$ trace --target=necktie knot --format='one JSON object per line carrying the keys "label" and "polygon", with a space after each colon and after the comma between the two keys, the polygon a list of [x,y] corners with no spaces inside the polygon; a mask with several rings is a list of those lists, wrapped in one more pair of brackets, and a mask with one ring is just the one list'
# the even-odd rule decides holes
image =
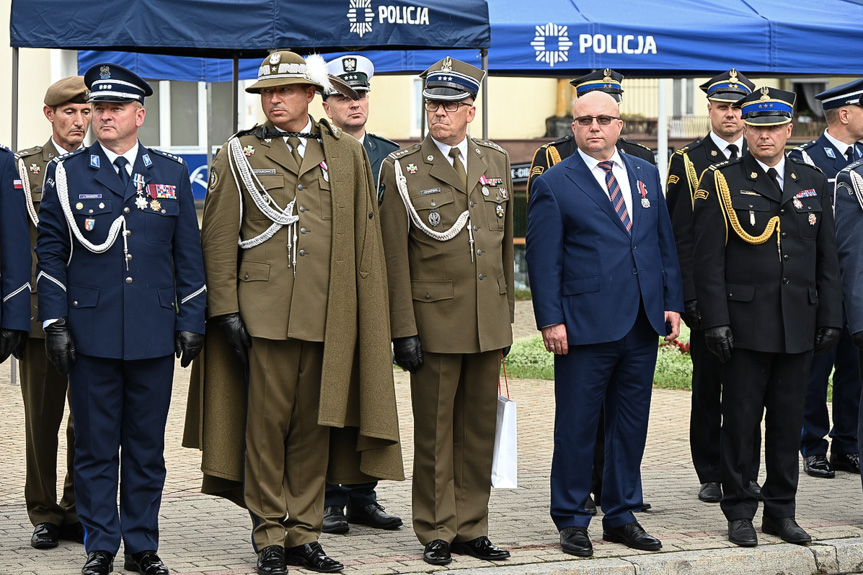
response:
{"label": "necktie knot", "polygon": [[771,179],[777,188],[782,192],[782,187],[779,182],[777,170],[772,167],[767,170],[767,174]]}
{"label": "necktie knot", "polygon": [[122,156],[118,156],[113,163],[117,168],[120,179],[124,186],[128,184],[130,180],[130,177],[126,169],[129,162],[126,158]]}
{"label": "necktie knot", "polygon": [[726,148],[729,153],[729,159],[734,159],[738,157],[738,149],[737,145],[733,144],[729,144]]}
{"label": "necktie knot", "polygon": [[287,142],[291,147],[291,153],[294,159],[297,164],[298,168],[302,165],[302,157],[299,150],[301,143],[299,138],[295,136],[287,137]]}
{"label": "necktie knot", "polygon": [[600,161],[599,163],[598,161],[598,166],[602,168],[606,173],[610,173],[613,167],[613,161]]}

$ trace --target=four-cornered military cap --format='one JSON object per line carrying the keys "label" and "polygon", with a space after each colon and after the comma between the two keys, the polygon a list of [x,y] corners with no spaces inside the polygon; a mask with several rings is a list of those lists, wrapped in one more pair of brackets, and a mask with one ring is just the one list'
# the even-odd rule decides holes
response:
{"label": "four-cornered military cap", "polygon": [[89,93],[83,76],[71,76],[60,80],[51,85],[46,92],[44,100],[45,105],[53,108],[62,104],[67,103],[84,104],[88,102],[88,97]]}
{"label": "four-cornered military cap", "polygon": [[[329,74],[339,78],[356,91],[370,91],[369,81],[374,76],[374,64],[367,58],[360,55],[346,55],[333,60],[327,63]],[[328,96],[334,92],[328,92]]]}
{"label": "four-cornered military cap", "polygon": [[84,75],[85,86],[90,89],[89,102],[95,102],[104,101],[123,102],[137,101],[143,103],[145,97],[153,94],[153,90],[149,84],[133,72],[119,65],[110,63],[94,64]]}
{"label": "four-cornered military cap", "polygon": [[247,93],[259,93],[264,88],[294,84],[303,84],[312,85],[322,91],[331,89],[326,63],[320,55],[310,55],[307,59],[291,51],[275,51],[265,58],[259,68],[256,83],[246,88]]}
{"label": "four-cornered military cap", "polygon": [[476,98],[482,81],[485,75],[484,71],[471,65],[447,56],[420,74],[420,77],[425,79],[425,85],[422,95],[429,100],[450,101],[458,101],[469,97]]}
{"label": "four-cornered military cap", "polygon": [[755,84],[749,80],[746,76],[732,68],[732,69],[717,76],[700,85],[700,89],[706,93],[708,100],[720,102],[735,102],[751,94],[755,88]]}
{"label": "four-cornered military cap", "polygon": [[731,105],[742,109],[742,118],[746,124],[759,126],[770,125],[779,125],[791,122],[796,97],[795,93],[767,87],[763,87]]}
{"label": "four-cornered military cap", "polygon": [[610,94],[617,102],[621,102],[623,90],[621,84],[623,79],[623,75],[606,67],[604,70],[597,70],[575,79],[570,82],[576,89],[576,96],[580,97],[592,91],[601,91]]}
{"label": "four-cornered military cap", "polygon": [[815,98],[821,101],[824,110],[833,109],[848,105],[863,105],[861,98],[863,95],[863,79],[858,79],[827,90],[816,95]]}

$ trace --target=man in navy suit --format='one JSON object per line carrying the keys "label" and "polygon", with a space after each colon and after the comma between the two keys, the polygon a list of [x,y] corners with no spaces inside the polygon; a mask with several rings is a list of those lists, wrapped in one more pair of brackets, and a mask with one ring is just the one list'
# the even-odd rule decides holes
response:
{"label": "man in navy suit", "polygon": [[[126,555],[124,569],[151,575],[167,575],[168,571],[158,556],[158,515],[166,471],[163,457],[165,428],[171,395],[175,352],[185,368],[200,351],[203,341],[206,291],[200,238],[188,170],[182,159],[141,146],[136,135],[145,118],[144,97],[153,93],[149,85],[135,74],[115,64],[99,64],[84,74],[93,107],[92,127],[98,143],[55,159],[47,168],[37,241],[39,320],[44,321],[47,357],[62,374],[68,373],[75,432],[74,479],[78,516],[85,529],[86,561],[82,575],[105,575],[110,572],[122,538]],[[117,507],[118,481],[121,485],[119,513]]]}
{"label": "man in navy suit", "polygon": [[555,354],[555,396],[556,400],[555,443],[551,476],[551,511],[564,552],[579,556],[592,556],[592,546],[587,530],[592,515],[584,508],[591,489],[591,465],[599,415],[604,401],[606,449],[601,505],[604,512],[602,539],[645,550],[659,550],[662,542],[646,533],[632,514],[640,509],[642,500],[640,466],[645,445],[653,376],[657,353],[657,334],[673,341],[679,333],[680,313],[683,309],[682,284],[672,230],[657,169],[643,160],[619,153],[615,147],[623,123],[617,116],[617,104],[609,94],[594,91],[575,101],[573,128],[578,150],[535,181],[530,198],[526,255],[537,323],[548,351]]}
{"label": "man in navy suit", "polygon": [[[800,447],[804,462],[804,471],[811,476],[821,478],[833,478],[836,470],[860,473],[857,439],[857,424],[861,391],[858,355],[848,331],[843,329],[838,345],[828,352],[813,356],[807,391]],[[832,192],[838,172],[863,157],[863,146],[857,142],[863,137],[863,108],[858,104],[863,90],[863,78],[818,93],[815,98],[821,101],[828,127],[819,138],[797,147],[788,155],[819,168],[828,179],[828,190]],[[828,383],[832,371],[833,375],[832,413],[833,423],[832,429],[826,403]],[[827,458],[828,444],[826,436],[830,437],[830,459]]]}

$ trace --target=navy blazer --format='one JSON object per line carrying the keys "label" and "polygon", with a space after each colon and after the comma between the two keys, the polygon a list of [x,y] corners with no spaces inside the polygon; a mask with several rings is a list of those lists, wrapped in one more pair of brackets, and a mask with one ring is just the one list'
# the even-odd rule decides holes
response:
{"label": "navy blazer", "polygon": [[[140,146],[133,168],[133,180],[125,188],[99,143],[54,160],[48,167],[40,213],[37,244],[39,320],[67,317],[78,352],[95,357],[134,360],[167,356],[174,353],[174,333],[181,330],[203,334],[206,293],[200,237],[188,170],[182,159]],[[124,250],[124,238],[122,230],[113,245],[103,253],[94,253],[82,245],[72,232],[60,204],[56,179],[60,165],[65,169],[70,207],[75,224],[86,240],[97,245],[105,241],[112,223],[120,216],[125,216],[128,257]],[[146,208],[138,209],[135,178],[145,187]]]}
{"label": "navy blazer", "polygon": [[28,220],[25,202],[25,198],[17,171],[14,154],[4,146],[0,146],[0,252],[0,278],[2,278],[2,306],[0,306],[0,328],[30,332],[31,259]]}
{"label": "navy blazer", "polygon": [[[682,283],[673,234],[657,168],[646,161],[624,154],[620,156],[626,168],[633,199],[631,236],[626,230],[613,208],[606,191],[602,189],[577,152],[550,169],[533,183],[529,204],[526,256],[536,319],[538,328],[561,323],[566,325],[569,345],[584,345],[615,341],[624,337],[634,325],[642,301],[650,324],[659,335],[666,335],[664,311],[683,311]],[[639,183],[643,184],[646,202],[642,203]]]}

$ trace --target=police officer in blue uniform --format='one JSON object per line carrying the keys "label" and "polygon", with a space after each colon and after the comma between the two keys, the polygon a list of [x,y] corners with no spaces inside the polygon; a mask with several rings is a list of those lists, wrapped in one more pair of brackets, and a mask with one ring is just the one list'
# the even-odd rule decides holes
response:
{"label": "police officer in blue uniform", "polygon": [[[164,437],[176,353],[185,368],[200,351],[203,341],[206,294],[201,246],[188,169],[180,158],[141,146],[136,135],[145,118],[144,97],[153,94],[149,85],[132,72],[114,64],[99,64],[86,71],[85,80],[93,107],[92,129],[98,141],[91,146],[55,159],[47,170],[37,238],[39,318],[45,325],[47,356],[60,372],[69,374],[72,410],[75,418],[75,487],[79,519],[84,527],[87,556],[82,575],[103,575],[110,572],[122,538],[126,555],[124,569],[154,575],[169,573],[157,554],[159,506],[165,478]],[[118,483],[122,485],[118,514],[117,503]]]}
{"label": "police officer in blue uniform", "polygon": [[[329,74],[340,78],[357,93],[358,99],[353,99],[334,90],[324,94],[323,108],[334,125],[360,142],[368,155],[376,188],[381,163],[385,157],[400,148],[395,142],[367,132],[365,128],[369,113],[370,80],[374,74],[374,64],[366,57],[359,55],[345,55],[328,62]],[[343,534],[349,532],[349,523],[355,523],[381,529],[395,529],[403,525],[402,518],[387,513],[378,502],[376,493],[377,481],[351,485],[326,483],[322,532]],[[383,198],[379,191],[379,205]]]}
{"label": "police officer in blue uniform", "polygon": [[0,307],[0,362],[5,361],[13,352],[17,358],[23,353],[30,327],[30,271],[32,260],[30,252],[26,210],[21,180],[15,167],[15,156],[8,148],[0,145],[0,255],[0,293],[2,300]]}
{"label": "police officer in blue uniform", "polygon": [[[848,330],[843,329],[838,345],[830,351],[813,357],[807,392],[800,449],[804,462],[804,471],[811,476],[821,478],[833,478],[836,470],[860,473],[859,454],[857,443],[857,426],[861,388],[858,355]],[[863,92],[863,78],[830,89],[814,96],[822,103],[828,127],[819,138],[795,148],[790,155],[820,169],[828,179],[829,187],[832,192],[837,173],[863,156],[863,145],[857,142],[863,138],[863,109],[860,105],[860,97]],[[834,367],[832,405],[833,425],[832,430],[826,404],[828,380]],[[830,447],[831,457],[827,459],[828,435],[831,439]]]}

